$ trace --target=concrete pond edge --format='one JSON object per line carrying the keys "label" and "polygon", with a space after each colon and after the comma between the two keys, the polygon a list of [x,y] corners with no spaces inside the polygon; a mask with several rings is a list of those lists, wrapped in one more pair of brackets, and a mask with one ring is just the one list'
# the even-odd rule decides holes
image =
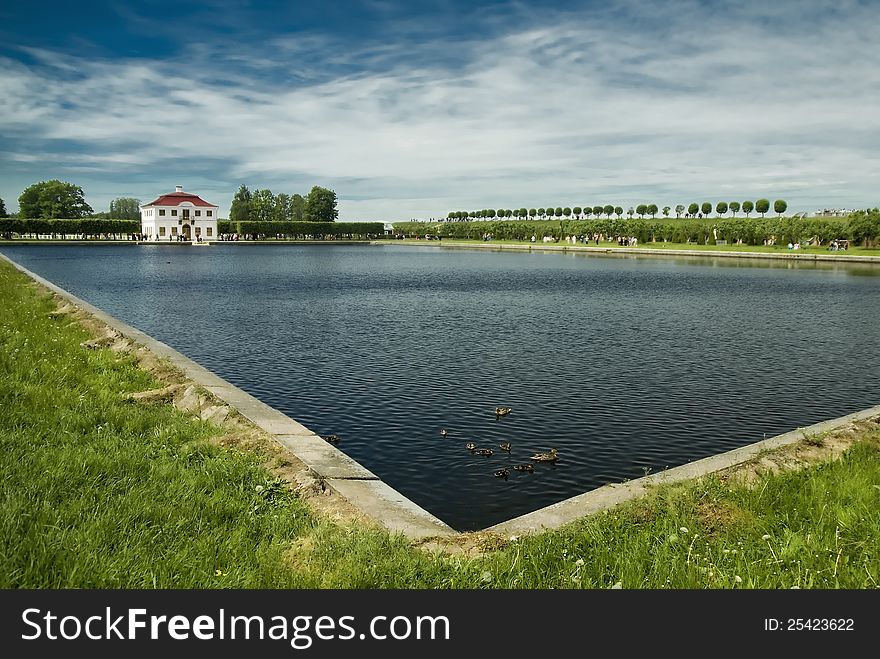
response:
{"label": "concrete pond edge", "polygon": [[[114,317],[20,265],[0,252],[2,259],[33,280],[91,315],[123,336],[151,351],[156,357],[165,358],[193,381],[265,432],[325,481],[329,487],[352,504],[358,510],[390,531],[401,533],[412,540],[457,536],[461,534],[388,485],[359,463],[301,424],[242,390],[162,342]],[[738,448],[625,482],[609,484],[486,528],[482,532],[510,535],[532,534],[556,528],[645,495],[650,487],[696,479],[746,463],[765,452],[795,444],[805,438],[833,431],[857,421],[880,417],[880,404],[873,407],[797,429]]]}
{"label": "concrete pond edge", "polygon": [[456,536],[458,532],[380,480],[377,476],[303,425],[221,378],[217,375],[164,343],[114,317],[22,266],[0,252],[0,257],[25,275],[84,311],[125,337],[149,350],[157,357],[166,359],[189,379],[226,404],[257,427],[271,435],[276,441],[317,474],[333,490],[351,503],[354,507],[392,532],[399,532],[414,540],[443,536]]}

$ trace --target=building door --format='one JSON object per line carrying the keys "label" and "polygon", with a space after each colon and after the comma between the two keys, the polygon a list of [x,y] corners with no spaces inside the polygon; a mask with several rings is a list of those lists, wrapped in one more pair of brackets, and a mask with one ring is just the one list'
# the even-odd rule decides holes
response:
{"label": "building door", "polygon": [[183,236],[186,241],[190,241],[191,239],[191,229],[189,224],[183,224],[182,228],[182,232]]}

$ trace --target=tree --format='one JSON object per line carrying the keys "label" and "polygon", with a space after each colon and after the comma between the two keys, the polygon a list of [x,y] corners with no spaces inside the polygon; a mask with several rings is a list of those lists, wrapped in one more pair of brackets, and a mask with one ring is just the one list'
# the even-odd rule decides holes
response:
{"label": "tree", "polygon": [[572,208],[572,210],[573,214],[578,217],[579,220],[583,211],[582,207],[576,206]]}
{"label": "tree", "polygon": [[291,221],[290,208],[290,196],[284,193],[280,193],[275,196],[275,202],[272,215],[272,220],[282,222]]}
{"label": "tree", "polygon": [[719,201],[716,205],[716,212],[720,217],[726,214],[728,210],[728,206],[727,202]]}
{"label": "tree", "polygon": [[252,195],[246,185],[242,184],[234,196],[230,207],[229,216],[230,221],[248,221],[252,218],[250,216]]}
{"label": "tree", "polygon": [[680,218],[681,212],[682,214],[685,210],[685,206],[682,204],[678,204],[675,206],[676,218]]}
{"label": "tree", "polygon": [[607,205],[603,206],[602,211],[609,219],[614,210],[614,206],[609,204]]}
{"label": "tree", "polygon": [[617,215],[618,219],[620,219],[623,213],[623,208],[617,205],[614,209],[614,213]]}
{"label": "tree", "polygon": [[334,222],[338,218],[337,201],[337,195],[333,190],[314,185],[305,200],[304,211],[304,219],[307,221]]}
{"label": "tree", "polygon": [[133,198],[117,198],[110,202],[110,206],[108,218],[113,219],[140,220],[140,200]]}
{"label": "tree", "polygon": [[543,218],[545,215],[545,209],[543,208],[538,208],[537,211],[537,215]]}
{"label": "tree", "polygon": [[781,199],[774,201],[774,211],[778,213],[780,218],[787,208],[787,202]]}
{"label": "tree", "polygon": [[651,204],[647,206],[647,210],[648,214],[650,214],[653,220],[658,210],[658,206],[655,204]]}
{"label": "tree", "polygon": [[688,205],[688,214],[692,217],[696,216],[699,210],[699,205],[695,202]]}
{"label": "tree", "polygon": [[563,214],[563,210],[565,210],[561,207],[557,207],[554,213],[556,217],[561,217]]}
{"label": "tree", "polygon": [[750,201],[743,201],[742,204],[742,210],[745,214],[748,219],[749,214],[754,210],[754,203]]}
{"label": "tree", "polygon": [[639,204],[636,208],[636,213],[641,217],[639,218],[643,218],[645,213],[646,213],[648,208],[646,204]]}
{"label": "tree", "polygon": [[630,207],[626,212],[630,219],[632,219],[632,217],[635,211],[633,207]]}
{"label": "tree", "polygon": [[597,205],[593,207],[593,214],[598,218],[603,212],[603,206]]}
{"label": "tree", "polygon": [[712,204],[709,202],[705,202],[701,204],[700,210],[704,217],[708,217],[712,210]]}
{"label": "tree", "polygon": [[736,201],[733,201],[729,203],[729,208],[733,215],[733,217],[736,217],[736,213],[740,210],[740,203]]}
{"label": "tree", "polygon": [[758,199],[755,203],[755,210],[760,213],[763,219],[765,213],[769,210],[770,205],[769,200],[765,199]]}
{"label": "tree", "polygon": [[267,189],[258,189],[253,192],[250,207],[250,220],[266,222],[271,221],[275,208],[275,197],[271,190]]}
{"label": "tree", "polygon": [[528,215],[528,210],[525,208],[520,208],[519,211],[519,217],[523,219],[525,219]]}
{"label": "tree", "polygon": [[529,217],[533,218],[537,216],[538,214],[538,210],[534,208],[530,208],[528,212]]}
{"label": "tree", "polygon": [[23,218],[60,219],[80,219],[84,216],[93,212],[92,208],[85,202],[82,188],[73,184],[54,179],[33,184],[24,190],[19,198],[19,216]]}
{"label": "tree", "polygon": [[571,217],[572,212],[572,208],[568,207],[564,207],[566,208],[563,208],[563,215],[567,218]]}
{"label": "tree", "polygon": [[6,209],[4,200],[0,197],[0,218],[4,218],[8,216],[7,209]]}
{"label": "tree", "polygon": [[494,209],[488,209],[487,212],[487,217],[492,218],[494,218],[496,215],[496,210]]}
{"label": "tree", "polygon": [[759,199],[755,201],[755,211],[759,213],[764,217],[764,214],[770,210],[771,205],[769,200],[765,199]]}
{"label": "tree", "polygon": [[668,217],[671,209],[670,206],[664,206],[662,210],[664,217]]}

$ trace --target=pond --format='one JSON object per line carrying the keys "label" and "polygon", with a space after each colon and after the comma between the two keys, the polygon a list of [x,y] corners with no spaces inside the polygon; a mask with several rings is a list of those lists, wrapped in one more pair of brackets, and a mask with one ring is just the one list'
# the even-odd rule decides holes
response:
{"label": "pond", "polygon": [[[276,246],[229,244],[202,249],[173,246],[4,246],[1,251],[24,266],[169,345],[320,434],[338,434],[340,448],[399,491],[458,530],[479,529],[609,483],[635,478],[877,404],[880,387],[880,267],[702,258],[607,257],[555,252],[517,252],[409,246]],[[556,465],[535,464],[534,473],[512,471],[506,480],[492,473],[557,447]],[[495,450],[490,457],[473,454],[464,447],[468,441]],[[496,405],[513,408],[509,416],[495,417]]]}

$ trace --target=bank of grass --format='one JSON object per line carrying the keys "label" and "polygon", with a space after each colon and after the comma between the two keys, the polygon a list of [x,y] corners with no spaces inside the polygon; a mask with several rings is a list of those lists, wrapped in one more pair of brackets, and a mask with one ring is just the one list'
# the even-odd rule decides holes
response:
{"label": "bank of grass", "polygon": [[538,536],[518,538],[478,535],[467,540],[485,550],[477,555],[435,554],[412,546],[404,539],[364,525],[336,523],[317,514],[260,466],[262,457],[216,446],[207,439],[222,430],[167,406],[126,403],[122,394],[157,385],[130,357],[79,347],[88,334],[66,316],[52,317],[53,299],[5,263],[0,262],[0,587],[205,588],[605,588],[619,584],[624,588],[876,588],[880,574],[880,424],[863,424],[859,441],[840,460],[803,470],[762,477],[753,488],[734,486],[717,478],[655,490],[647,498]]}
{"label": "bank of grass", "polygon": [[[767,246],[763,245],[729,244],[720,245],[710,244],[660,242],[639,242],[636,249],[665,250],[680,250],[700,252],[752,252],[766,254],[807,254],[827,256],[873,256],[880,257],[880,248],[851,247],[847,250],[831,251],[826,247],[803,247],[796,250],[789,250],[786,245]],[[614,241],[602,241],[597,245],[594,241],[572,245],[564,241],[548,243],[509,239],[482,241],[484,240],[448,238],[444,237],[441,241],[408,238],[391,242],[424,245],[484,245],[488,246],[517,245],[530,245],[536,248],[551,246],[558,247],[581,247],[607,249],[624,249]]]}

